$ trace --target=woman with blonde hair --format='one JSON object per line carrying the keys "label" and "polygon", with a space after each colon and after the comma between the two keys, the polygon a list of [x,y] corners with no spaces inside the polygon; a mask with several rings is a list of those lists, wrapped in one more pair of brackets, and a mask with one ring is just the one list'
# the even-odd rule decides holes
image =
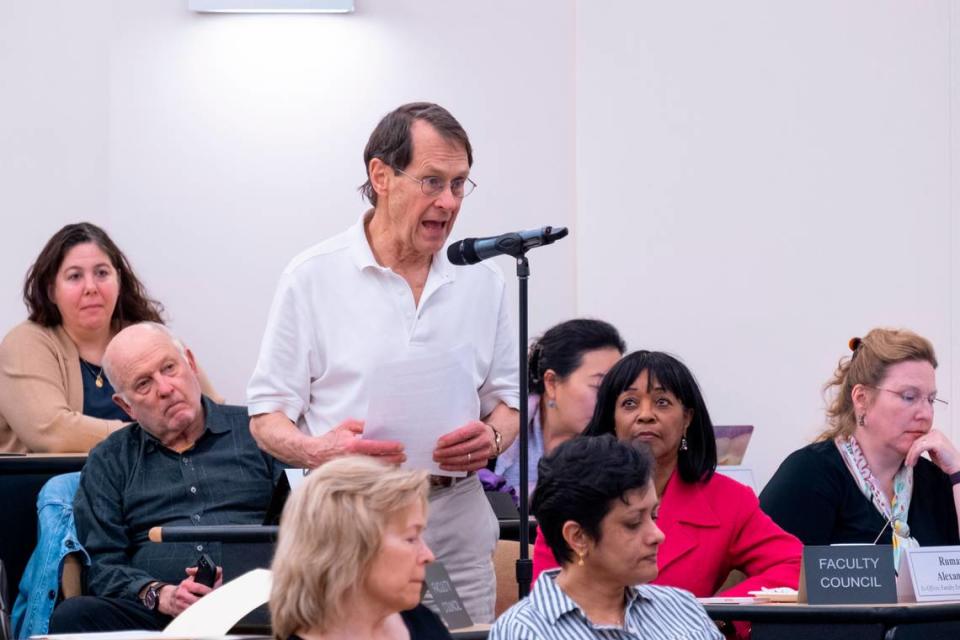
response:
{"label": "woman with blonde hair", "polygon": [[932,343],[909,330],[877,329],[850,341],[851,355],[840,360],[837,370],[824,389],[836,393],[827,410],[828,425],[816,442],[793,453],[783,462],[760,496],[761,506],[777,523],[809,545],[880,542],[893,545],[896,567],[904,547],[959,544],[957,511],[960,504],[960,452],[940,430],[933,428],[934,406],[944,402],[937,397],[935,374],[937,362]]}
{"label": "woman with blonde hair", "polygon": [[275,638],[313,640],[340,638],[429,639],[450,639],[442,622],[420,602],[426,565],[435,559],[422,537],[427,521],[427,472],[406,470],[386,466],[368,457],[351,456],[331,461],[312,471],[305,484],[291,494],[282,515],[278,542],[272,566],[273,582],[269,605]]}

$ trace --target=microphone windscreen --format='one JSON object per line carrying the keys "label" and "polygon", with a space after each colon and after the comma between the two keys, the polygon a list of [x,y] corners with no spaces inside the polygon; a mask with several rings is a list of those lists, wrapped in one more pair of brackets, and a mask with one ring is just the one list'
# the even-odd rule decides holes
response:
{"label": "microphone windscreen", "polygon": [[468,238],[454,243],[448,247],[447,256],[451,264],[458,265],[469,265],[477,263],[480,259],[474,248],[474,238]]}

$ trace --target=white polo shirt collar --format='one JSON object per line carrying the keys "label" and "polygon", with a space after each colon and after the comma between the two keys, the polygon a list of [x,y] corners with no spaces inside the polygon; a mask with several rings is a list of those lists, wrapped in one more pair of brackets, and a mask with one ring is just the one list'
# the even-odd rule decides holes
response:
{"label": "white polo shirt collar", "polygon": [[[372,218],[375,210],[371,208],[364,212],[348,232],[351,255],[354,263],[359,270],[373,269],[382,273],[398,275],[393,270],[378,263],[368,242],[365,230],[366,223]],[[442,249],[433,255],[428,276],[421,299],[422,305],[436,289],[456,279],[456,270],[446,257],[445,253]]]}

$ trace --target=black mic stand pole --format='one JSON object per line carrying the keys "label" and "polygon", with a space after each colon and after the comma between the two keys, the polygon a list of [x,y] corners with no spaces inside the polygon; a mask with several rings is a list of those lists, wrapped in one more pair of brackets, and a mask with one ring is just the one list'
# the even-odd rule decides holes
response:
{"label": "black mic stand pole", "polygon": [[527,345],[528,317],[528,280],[530,273],[529,264],[524,252],[516,256],[517,264],[516,270],[519,287],[519,345],[520,399],[519,413],[520,427],[518,435],[519,439],[519,557],[516,563],[516,575],[518,586],[519,598],[522,599],[528,595],[532,578],[532,562],[529,558],[528,452],[529,404],[528,398],[529,390]]}
{"label": "black mic stand pole", "polygon": [[[527,242],[520,233],[504,234],[496,238],[496,252],[510,255],[516,259],[516,270],[519,287],[519,368],[520,375],[519,430],[519,541],[520,546],[516,569],[519,598],[524,598],[529,594],[532,577],[532,562],[529,558],[529,506],[528,467],[529,389],[527,352],[528,310],[528,282],[530,271],[526,253],[529,249],[553,243],[569,234],[565,227],[542,227],[541,238],[536,242]],[[474,254],[473,259],[468,259],[467,265],[490,255],[478,257]],[[476,239],[467,239],[460,244],[473,243]],[[464,251],[460,248],[460,260]]]}

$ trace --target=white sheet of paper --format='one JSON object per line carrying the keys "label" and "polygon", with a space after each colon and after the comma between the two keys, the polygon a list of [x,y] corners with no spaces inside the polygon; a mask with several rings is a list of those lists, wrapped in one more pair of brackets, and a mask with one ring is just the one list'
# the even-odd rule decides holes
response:
{"label": "white sheet of paper", "polygon": [[474,381],[468,367],[472,354],[472,350],[465,345],[443,353],[419,356],[384,364],[373,373],[370,382],[371,396],[364,427],[363,437],[380,440],[395,440],[403,443],[407,460],[403,467],[428,470],[437,475],[463,477],[465,472],[442,471],[432,458],[437,441],[440,437],[473,420],[479,420],[480,404]]}
{"label": "white sheet of paper", "polygon": [[268,601],[272,582],[272,574],[268,569],[258,568],[250,571],[226,583],[200,599],[177,616],[164,630],[164,636],[191,637],[221,636],[227,633],[237,622],[254,609]]}
{"label": "white sheet of paper", "polygon": [[295,490],[305,482],[308,475],[309,469],[297,468],[289,468],[284,470],[290,487],[291,492]]}
{"label": "white sheet of paper", "polygon": [[46,638],[50,640],[183,640],[207,638],[222,638],[239,637],[225,635],[237,622],[254,609],[268,601],[272,582],[272,573],[263,568],[250,571],[225,584],[203,597],[180,614],[162,631],[133,630],[129,631],[74,634],[55,634],[36,636],[32,638]]}

